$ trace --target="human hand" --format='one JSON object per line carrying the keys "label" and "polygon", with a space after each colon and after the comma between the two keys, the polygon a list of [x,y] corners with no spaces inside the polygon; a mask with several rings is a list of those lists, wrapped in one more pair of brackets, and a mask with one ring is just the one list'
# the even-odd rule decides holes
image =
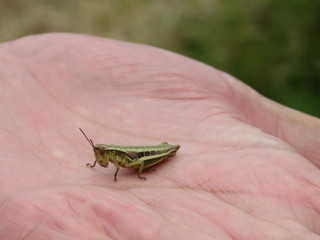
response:
{"label": "human hand", "polygon": [[[227,74],[203,64],[175,54],[146,46],[74,34],[50,34],[29,37],[0,45],[1,56],[0,93],[0,142],[2,150],[0,154],[0,239],[220,239],[292,239],[319,239],[320,229],[319,203],[320,189],[319,119],[288,109],[265,98]],[[148,181],[137,179],[136,170],[120,169],[117,182],[113,182],[114,166],[105,169],[98,166],[92,169],[85,167],[86,163],[93,163],[94,156],[91,148],[78,129],[80,126],[95,143],[126,145],[145,145],[158,144],[164,141],[182,146],[175,157],[155,167],[157,171],[143,172]]]}

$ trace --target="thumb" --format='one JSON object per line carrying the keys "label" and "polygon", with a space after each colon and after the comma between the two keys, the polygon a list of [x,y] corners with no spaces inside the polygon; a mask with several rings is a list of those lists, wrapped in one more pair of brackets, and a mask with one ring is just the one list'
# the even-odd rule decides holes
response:
{"label": "thumb", "polygon": [[302,155],[309,160],[318,167],[320,167],[320,119],[311,116],[286,107],[282,106],[271,101],[266,99],[263,99],[260,104],[260,112],[257,108],[258,115],[259,113],[262,118],[261,114],[263,110],[266,114],[270,114],[274,115],[274,122],[270,121],[267,123],[268,129],[272,129],[272,134],[282,139],[288,143],[292,146]]}
{"label": "thumb", "polygon": [[246,112],[251,124],[259,128],[263,131],[267,133],[283,140],[292,146],[298,152],[318,167],[320,167],[320,119],[289,108],[268,99],[262,96],[254,91],[250,91],[250,95],[246,90],[246,95],[241,97],[246,99]]}

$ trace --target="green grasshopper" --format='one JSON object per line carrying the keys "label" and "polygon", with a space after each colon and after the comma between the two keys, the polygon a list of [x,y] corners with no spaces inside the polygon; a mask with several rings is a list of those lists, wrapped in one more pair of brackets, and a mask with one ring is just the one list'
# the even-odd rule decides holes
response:
{"label": "green grasshopper", "polygon": [[120,167],[129,168],[138,168],[138,178],[145,180],[147,179],[141,175],[142,170],[146,168],[150,167],[168,158],[174,156],[180,147],[179,145],[171,145],[166,142],[164,142],[158,145],[142,146],[122,146],[114,145],[98,144],[94,144],[92,140],[88,138],[81,128],[79,128],[93,149],[95,156],[95,160],[93,164],[87,163],[87,166],[91,168],[95,167],[96,163],[103,167],[108,167],[109,162],[113,163],[116,167],[116,171],[114,175],[114,181],[117,181],[117,175],[119,171]]}

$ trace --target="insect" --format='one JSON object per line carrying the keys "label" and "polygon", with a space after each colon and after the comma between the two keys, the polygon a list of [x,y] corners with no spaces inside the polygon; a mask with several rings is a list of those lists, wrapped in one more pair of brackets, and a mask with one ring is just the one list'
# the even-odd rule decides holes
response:
{"label": "insect", "polygon": [[138,168],[138,177],[141,179],[146,180],[146,177],[140,176],[143,169],[150,167],[170,157],[174,156],[181,146],[177,145],[171,145],[166,142],[164,142],[158,145],[142,146],[122,146],[114,145],[98,144],[94,144],[92,140],[88,138],[81,128],[79,128],[93,149],[95,156],[95,160],[93,164],[87,163],[87,166],[91,168],[95,167],[96,163],[103,167],[108,168],[109,162],[113,163],[116,168],[114,176],[114,181],[117,181],[117,175],[121,167],[128,168]]}

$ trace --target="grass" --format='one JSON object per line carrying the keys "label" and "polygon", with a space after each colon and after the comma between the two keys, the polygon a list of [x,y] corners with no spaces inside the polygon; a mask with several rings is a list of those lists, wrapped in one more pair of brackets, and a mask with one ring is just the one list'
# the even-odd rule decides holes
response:
{"label": "grass", "polygon": [[0,31],[0,41],[7,41],[27,35],[48,32],[71,32],[82,33],[128,41],[144,43],[170,50],[206,63],[230,73],[268,97],[288,106],[313,115],[320,117],[320,103],[319,99],[320,83],[320,23],[320,2],[309,0],[268,0],[248,1],[212,0],[191,0],[187,1],[169,0],[149,0],[131,1],[93,0],[89,1],[79,0],[64,1],[60,0],[51,1],[47,0],[5,0],[0,3],[0,20],[2,24]]}

